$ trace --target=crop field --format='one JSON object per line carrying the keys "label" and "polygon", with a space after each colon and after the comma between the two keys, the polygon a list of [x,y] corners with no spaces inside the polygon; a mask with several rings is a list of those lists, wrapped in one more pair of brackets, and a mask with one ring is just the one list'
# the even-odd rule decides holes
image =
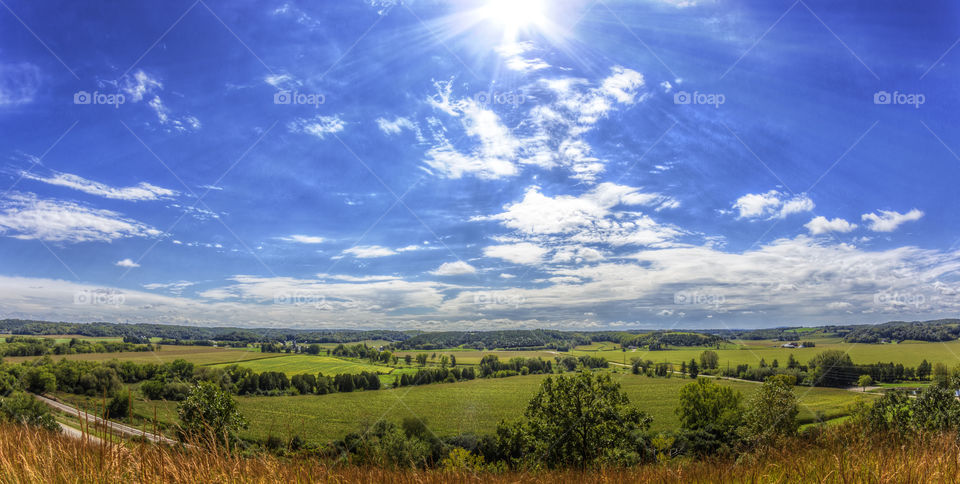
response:
{"label": "crop field", "polygon": [[483,356],[490,354],[497,355],[500,360],[507,360],[514,357],[521,357],[528,358],[539,357],[551,360],[560,353],[553,351],[543,350],[523,351],[497,350],[454,349],[453,349],[444,349],[440,350],[422,350],[398,351],[393,354],[401,358],[408,354],[414,357],[419,353],[424,353],[431,357],[434,353],[437,355],[435,360],[427,360],[430,362],[438,362],[442,355],[451,355],[455,356],[457,365],[465,364],[470,365],[474,365],[479,364]]}
{"label": "crop field", "polygon": [[[268,371],[281,372],[290,375],[306,373],[331,375],[348,373],[356,374],[364,371],[382,373],[389,373],[394,369],[387,366],[374,365],[369,363],[349,360],[335,357],[295,354],[293,355],[282,355],[238,362],[236,363],[258,373]],[[224,363],[209,366],[222,367],[233,363]]]}
{"label": "crop field", "polygon": [[[529,375],[495,379],[481,379],[465,382],[408,387],[375,391],[363,391],[315,396],[264,397],[238,397],[239,408],[251,424],[243,436],[262,439],[272,435],[299,435],[309,441],[320,443],[339,438],[351,432],[361,432],[381,418],[396,422],[408,417],[423,418],[431,430],[440,436],[462,433],[492,433],[499,421],[521,418],[528,402],[537,390],[544,375]],[[631,402],[653,416],[653,430],[675,429],[679,424],[674,411],[678,404],[678,389],[693,380],[677,378],[651,378],[618,372],[613,377],[621,383]],[[826,420],[844,415],[848,406],[858,398],[872,399],[876,397],[838,389],[795,387],[801,403],[800,420],[805,423],[813,421],[818,413]],[[151,417],[156,407],[159,420],[166,422],[176,422],[175,404],[167,402],[152,402],[136,401],[135,412]],[[721,384],[730,386],[749,396],[759,385],[754,383],[721,380]]]}
{"label": "crop field", "polygon": [[[279,357],[287,355],[266,356],[261,353],[242,349],[220,348],[205,346],[186,346],[164,345],[159,351],[145,352],[96,353],[61,355],[50,355],[54,360],[63,359],[86,361],[107,361],[115,359],[121,361],[164,363],[179,359],[185,359],[197,365],[208,365],[258,359]],[[32,360],[39,357],[8,357],[3,360],[13,363]]]}
{"label": "crop field", "polygon": [[[778,346],[783,342],[765,340],[744,342],[738,347],[728,346],[718,349],[703,347],[671,349],[659,351],[650,351],[643,349],[621,351],[618,344],[608,343],[602,347],[596,344],[578,347],[569,353],[576,355],[587,354],[604,357],[613,362],[629,363],[631,358],[649,359],[655,362],[668,362],[676,364],[698,357],[703,350],[712,349],[718,353],[720,367],[744,364],[756,366],[762,358],[769,364],[776,359],[782,366],[792,354],[799,362],[805,364],[817,354],[828,349],[837,349],[848,352],[854,363],[863,364],[882,362],[902,363],[906,366],[915,367],[925,359],[930,363],[941,362],[950,367],[960,364],[960,340],[940,343],[922,342],[905,342],[898,344],[880,344],[844,343],[836,339],[816,339],[816,346],[812,348],[782,348]],[[823,340],[831,340],[835,342],[827,342]]]}

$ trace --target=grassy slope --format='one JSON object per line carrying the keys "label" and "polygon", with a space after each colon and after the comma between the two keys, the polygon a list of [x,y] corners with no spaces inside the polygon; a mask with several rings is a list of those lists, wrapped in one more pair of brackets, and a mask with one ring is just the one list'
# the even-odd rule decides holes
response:
{"label": "grassy slope", "polygon": [[[240,410],[251,423],[246,436],[262,439],[270,435],[300,435],[310,441],[321,442],[339,438],[347,433],[358,431],[382,418],[397,422],[406,417],[415,416],[425,419],[430,428],[439,435],[450,435],[464,432],[491,433],[501,419],[511,420],[521,417],[526,404],[536,391],[543,375],[532,375],[497,379],[485,379],[449,384],[438,384],[387,390],[313,396],[281,397],[239,397]],[[678,378],[662,379],[622,374],[615,375],[633,403],[654,416],[654,430],[674,429],[679,423],[673,411],[677,407],[679,387],[692,381]],[[802,402],[800,418],[805,421],[813,420],[815,411],[822,411],[828,418],[843,415],[845,408],[859,396],[843,390],[798,387],[796,391]],[[160,421],[176,421],[175,405],[171,403],[158,403],[157,407]],[[747,395],[758,387],[753,383],[722,381]],[[154,402],[136,402],[135,406],[137,413],[153,416]]]}

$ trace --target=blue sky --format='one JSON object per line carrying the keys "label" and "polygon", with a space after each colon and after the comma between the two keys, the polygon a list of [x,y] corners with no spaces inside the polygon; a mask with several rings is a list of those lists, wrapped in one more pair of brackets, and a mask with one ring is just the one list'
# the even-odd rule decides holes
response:
{"label": "blue sky", "polygon": [[0,316],[61,320],[289,327],[473,329],[523,328],[732,328],[958,317],[960,253],[956,190],[960,164],[957,130],[960,7],[955,2],[829,1],[589,0],[347,0],[335,2],[182,2],[85,4],[4,0],[0,21]]}

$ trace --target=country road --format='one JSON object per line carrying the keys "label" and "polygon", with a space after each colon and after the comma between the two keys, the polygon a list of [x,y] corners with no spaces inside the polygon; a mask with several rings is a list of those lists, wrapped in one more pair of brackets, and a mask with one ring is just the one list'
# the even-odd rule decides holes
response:
{"label": "country road", "polygon": [[[77,408],[49,398],[38,395],[33,395],[39,400],[54,409],[83,420],[87,420],[102,426],[106,424],[111,430],[129,437],[142,437],[152,442],[156,443],[177,444],[176,440],[170,439],[161,435],[156,435],[116,422],[102,419],[98,416],[81,411]],[[68,433],[72,434],[68,429]]]}
{"label": "country road", "polygon": [[63,423],[58,423],[64,435],[77,440],[85,440],[90,443],[98,445],[103,442],[100,438],[90,435],[84,435],[84,433],[79,430],[69,426]]}

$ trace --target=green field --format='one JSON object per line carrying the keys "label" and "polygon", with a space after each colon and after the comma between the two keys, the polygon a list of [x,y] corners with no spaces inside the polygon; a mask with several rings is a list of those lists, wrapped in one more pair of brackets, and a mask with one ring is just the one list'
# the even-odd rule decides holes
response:
{"label": "green field", "polygon": [[[349,360],[335,357],[295,354],[291,355],[281,354],[277,356],[238,362],[237,364],[250,369],[258,373],[268,371],[281,372],[290,375],[309,373],[315,374],[320,373],[327,375],[344,374],[356,374],[364,371],[380,373],[389,373],[394,369],[390,367],[374,365],[369,363]],[[233,363],[224,363],[210,366],[223,367]]]}
{"label": "green field", "polygon": [[[441,436],[463,433],[493,433],[498,421],[520,418],[529,400],[537,390],[543,374],[495,379],[480,379],[461,383],[438,384],[374,391],[363,391],[316,396],[274,397],[238,397],[239,407],[250,423],[250,428],[242,434],[247,437],[262,439],[272,435],[299,435],[311,442],[323,442],[343,437],[346,433],[361,431],[382,418],[396,422],[411,416],[424,419],[431,430]],[[664,379],[617,373],[613,377],[621,383],[633,404],[651,414],[654,430],[675,429],[679,424],[674,410],[678,405],[678,389],[692,380],[676,378]],[[876,397],[837,389],[795,387],[801,403],[800,420],[811,423],[818,411],[827,419],[842,416],[849,405],[857,399]],[[161,421],[176,422],[175,403],[135,402],[136,412],[152,417],[155,405]],[[721,384],[728,385],[747,395],[757,388],[759,384],[721,380]]]}
{"label": "green field", "polygon": [[574,355],[587,354],[604,357],[613,362],[629,363],[631,358],[649,359],[655,362],[669,362],[678,365],[693,358],[698,358],[701,352],[707,349],[712,349],[718,353],[720,360],[720,367],[734,367],[740,364],[756,366],[762,358],[770,365],[775,358],[782,366],[792,354],[801,364],[805,364],[817,354],[828,349],[838,349],[849,353],[854,363],[863,364],[882,362],[902,363],[906,366],[915,367],[925,359],[930,363],[941,362],[950,367],[960,364],[960,340],[940,343],[918,342],[906,342],[898,344],[881,344],[843,343],[834,338],[816,339],[816,347],[791,349],[778,347],[782,342],[765,340],[761,341],[738,341],[739,345],[725,345],[718,349],[701,347],[669,349],[660,351],[649,351],[645,349],[622,352],[615,343],[603,343],[577,347],[570,353]]}

